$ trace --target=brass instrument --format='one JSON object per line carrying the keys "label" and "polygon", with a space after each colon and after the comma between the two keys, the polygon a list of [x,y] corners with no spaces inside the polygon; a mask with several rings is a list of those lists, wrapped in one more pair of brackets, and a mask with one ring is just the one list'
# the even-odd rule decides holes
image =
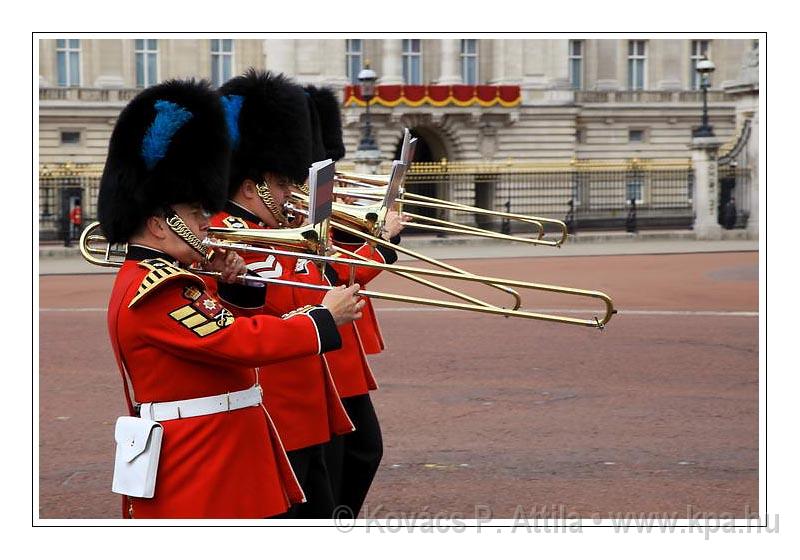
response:
{"label": "brass instrument", "polygon": [[[616,312],[611,299],[602,292],[577,289],[558,286],[451,272],[338,258],[300,252],[286,251],[254,245],[302,247],[309,242],[301,232],[289,230],[256,230],[261,233],[254,237],[252,230],[213,228],[214,232],[203,242],[205,246],[241,252],[253,252],[307,259],[318,262],[338,263],[354,267],[360,266],[474,282],[486,285],[498,285],[557,293],[601,300],[606,310],[600,320],[596,315],[593,320],[492,307],[365,290],[360,290],[359,294],[366,297],[498,315],[593,327],[602,329]],[[99,232],[99,222],[89,225],[80,237],[80,250],[86,260],[100,266],[119,267],[122,263],[111,258],[124,258],[125,245],[110,246]],[[266,279],[259,276],[240,275],[240,281],[278,284],[310,289],[327,291],[333,287],[316,285],[277,279]],[[253,244],[246,244],[239,242],[246,235]],[[217,277],[219,273],[205,273]],[[279,237],[271,237],[277,233],[281,233]]]}
{"label": "brass instrument", "polygon": [[[398,245],[393,244],[379,237],[382,226],[388,209],[380,203],[367,206],[357,206],[333,202],[332,207],[332,221],[331,226],[335,229],[366,239],[365,235],[369,237],[369,241],[374,245],[378,244],[449,271],[467,275],[472,273]],[[462,293],[420,278],[398,273],[401,276],[473,303],[494,307],[492,305]],[[518,292],[506,286],[498,285],[489,285],[515,298],[512,309],[520,309],[521,299]],[[291,195],[292,199],[307,207],[309,203],[308,196],[296,192]],[[362,257],[337,246],[338,251],[344,253],[353,258]],[[293,206],[291,211],[301,213],[304,211]]]}
{"label": "brass instrument", "polygon": [[[397,201],[402,205],[408,205],[497,217],[520,222],[533,226],[536,230],[536,238],[530,238],[499,233],[412,213],[403,212],[415,219],[408,227],[433,231],[466,234],[490,238],[498,240],[528,243],[533,245],[554,246],[558,247],[565,242],[568,234],[567,225],[562,221],[553,219],[485,209],[411,193],[402,189]],[[389,176],[348,173],[337,173],[336,180],[339,186],[333,190],[336,195],[368,200],[382,200]],[[543,239],[544,233],[544,224],[555,225],[560,231],[560,238],[553,240]]]}
{"label": "brass instrument", "polygon": [[[360,291],[362,295],[379,299],[419,304],[512,317],[535,319],[561,323],[602,328],[608,323],[616,312],[611,298],[602,292],[475,275],[467,272],[457,272],[378,263],[373,261],[365,261],[279,250],[271,247],[281,244],[270,239],[270,233],[275,230],[259,230],[258,240],[248,235],[249,240],[260,245],[256,246],[239,242],[245,230],[229,228],[210,228],[209,237],[204,242],[208,247],[232,250],[239,252],[252,252],[308,259],[313,261],[347,265],[351,267],[367,267],[399,273],[418,275],[426,275],[454,280],[478,283],[487,286],[500,286],[542,291],[599,300],[603,302],[605,310],[601,319],[596,316],[592,320],[546,314],[481,305],[470,304],[380,292]],[[353,234],[372,237],[354,230]],[[374,237],[375,242],[386,242]],[[286,233],[292,230],[282,230]]]}
{"label": "brass instrument", "polygon": [[[357,228],[349,231],[360,231],[365,229],[379,232],[387,210],[377,205],[369,207],[361,207],[355,210],[348,205],[333,203],[333,212],[339,218]],[[471,303],[491,307],[496,306],[464,293],[414,275],[401,272],[394,272],[399,276],[426,286]],[[330,250],[364,261],[370,261],[370,259],[331,243]],[[514,297],[513,310],[520,309],[521,299],[517,291],[501,286],[493,286],[498,289]],[[308,211],[296,207],[290,203],[284,203],[285,215],[308,215]],[[420,255],[423,259],[440,267],[447,268],[446,264],[426,256]],[[349,226],[333,222],[332,227],[343,230]],[[396,249],[398,246],[381,240],[383,245]],[[461,270],[454,267],[449,267],[453,271]],[[354,272],[351,268],[351,283]],[[308,199],[304,198],[305,203],[308,204]]]}

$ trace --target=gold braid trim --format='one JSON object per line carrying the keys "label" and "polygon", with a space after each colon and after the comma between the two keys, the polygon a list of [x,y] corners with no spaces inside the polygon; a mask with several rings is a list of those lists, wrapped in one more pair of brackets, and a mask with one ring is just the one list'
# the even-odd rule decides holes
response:
{"label": "gold braid trim", "polygon": [[278,227],[284,227],[287,225],[288,219],[277,205],[269,189],[269,185],[267,180],[262,181],[264,182],[256,184],[257,193],[269,211],[278,223]]}
{"label": "gold braid trim", "polygon": [[214,253],[213,250],[206,248],[198,237],[194,234],[177,213],[174,213],[166,219],[167,224],[180,238],[201,255],[204,260],[211,261]]}

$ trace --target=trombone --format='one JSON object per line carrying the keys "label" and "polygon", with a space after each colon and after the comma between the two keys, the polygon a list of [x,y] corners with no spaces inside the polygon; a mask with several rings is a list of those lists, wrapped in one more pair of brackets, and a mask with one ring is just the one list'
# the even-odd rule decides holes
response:
{"label": "trombone", "polygon": [[[209,236],[203,243],[210,248],[220,248],[244,253],[253,252],[263,254],[302,258],[318,262],[346,265],[350,267],[367,267],[399,273],[430,276],[477,283],[484,285],[535,290],[600,300],[605,308],[602,318],[584,319],[574,317],[553,315],[515,309],[505,309],[494,306],[479,305],[388,293],[363,290],[358,293],[364,296],[380,299],[426,305],[512,317],[543,320],[568,324],[595,327],[602,330],[616,312],[611,298],[602,292],[483,276],[466,273],[384,264],[372,261],[366,261],[275,249],[275,245],[281,246],[284,241],[273,238],[274,230],[247,230],[228,228],[209,228]],[[354,230],[353,233],[371,238],[377,241],[384,241]],[[285,235],[292,230],[281,230]]]}
{"label": "trombone", "polygon": [[[559,286],[425,269],[332,257],[303,252],[287,251],[264,247],[276,245],[294,248],[316,243],[311,235],[304,236],[302,232],[293,232],[295,236],[287,235],[291,230],[246,230],[222,228],[211,228],[209,237],[202,243],[210,248],[219,248],[241,252],[253,252],[306,259],[319,262],[338,263],[354,267],[361,266],[475,282],[483,284],[498,284],[513,287],[544,291],[601,300],[606,310],[600,320],[596,315],[593,320],[478,305],[366,290],[360,290],[359,294],[366,297],[511,317],[540,320],[575,325],[595,327],[602,330],[616,312],[611,299],[602,292],[577,289]],[[107,267],[120,267],[126,254],[126,245],[110,245],[100,231],[100,222],[94,222],[85,229],[80,238],[79,245],[83,257],[92,264]],[[276,284],[325,291],[334,287],[276,279],[268,279],[248,274],[238,276],[238,281],[259,283],[263,285]],[[192,270],[205,275],[219,277],[220,273]],[[276,233],[284,234],[275,238]]]}
{"label": "trombone", "polygon": [[[486,209],[412,193],[404,189],[396,201],[401,205],[407,205],[490,216],[521,222],[536,227],[536,238],[529,238],[494,232],[475,227],[412,213],[405,212],[415,220],[409,226],[432,231],[466,234],[506,241],[521,242],[529,244],[560,247],[566,240],[568,233],[566,224],[560,220]],[[348,173],[337,173],[336,182],[340,185],[333,190],[336,195],[366,200],[382,200],[389,176]],[[560,231],[559,237],[554,240],[544,239],[544,224],[555,225]]]}
{"label": "trombone", "polygon": [[[398,245],[393,244],[377,237],[388,209],[381,203],[365,206],[357,206],[332,202],[332,216],[336,221],[331,220],[331,226],[336,229],[364,239],[373,245],[381,245],[451,272],[469,275],[469,272],[433,258]],[[400,272],[395,272],[400,276],[478,305],[496,307],[481,300],[413,275]],[[518,292],[506,286],[491,284],[489,285],[514,297],[514,303],[512,309],[517,310],[521,305],[521,298]],[[293,192],[291,196],[293,200],[299,202],[307,208],[309,204],[309,197],[299,193]],[[307,211],[290,204],[285,206],[287,215],[298,213],[307,215]],[[334,245],[334,249],[352,258],[368,260],[360,255]]]}

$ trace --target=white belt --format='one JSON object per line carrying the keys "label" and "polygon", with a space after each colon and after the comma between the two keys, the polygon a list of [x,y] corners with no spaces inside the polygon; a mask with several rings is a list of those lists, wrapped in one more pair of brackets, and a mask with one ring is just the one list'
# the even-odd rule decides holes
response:
{"label": "white belt", "polygon": [[258,384],[249,389],[212,396],[168,402],[148,403],[141,403],[140,416],[157,422],[162,421],[206,415],[230,411],[253,406],[258,406],[262,401],[262,391]]}

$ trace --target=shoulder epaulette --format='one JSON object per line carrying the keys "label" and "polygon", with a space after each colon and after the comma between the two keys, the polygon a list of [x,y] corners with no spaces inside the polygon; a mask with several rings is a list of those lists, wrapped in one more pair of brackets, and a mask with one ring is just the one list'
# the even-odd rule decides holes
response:
{"label": "shoulder epaulette", "polygon": [[144,277],[134,297],[127,306],[131,308],[140,301],[147,295],[152,293],[159,287],[163,285],[168,281],[179,278],[190,279],[204,285],[203,280],[194,274],[171,263],[161,258],[140,261],[138,265],[149,270],[148,274]]}
{"label": "shoulder epaulette", "polygon": [[222,221],[227,227],[235,229],[249,229],[249,226],[246,221],[238,217],[230,215],[222,220]]}

